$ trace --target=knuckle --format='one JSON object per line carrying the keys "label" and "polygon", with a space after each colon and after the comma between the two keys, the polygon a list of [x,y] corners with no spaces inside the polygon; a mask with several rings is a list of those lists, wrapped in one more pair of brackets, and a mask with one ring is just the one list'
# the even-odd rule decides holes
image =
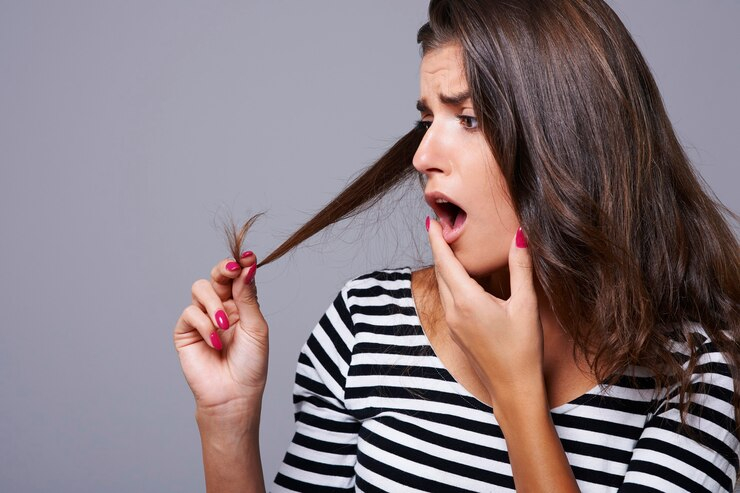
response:
{"label": "knuckle", "polygon": [[203,279],[197,279],[193,284],[191,290],[194,295],[197,295],[198,293],[202,293],[204,289],[208,286],[210,286],[210,284],[207,280]]}
{"label": "knuckle", "polygon": [[199,324],[199,314],[200,310],[194,305],[190,305],[185,308],[181,317],[181,320],[184,325],[185,326],[198,329],[197,328]]}
{"label": "knuckle", "polygon": [[455,310],[462,314],[470,313],[474,308],[472,303],[469,297],[464,296],[454,300]]}
{"label": "knuckle", "polygon": [[259,302],[257,294],[256,289],[250,289],[246,290],[242,298],[245,302],[256,305],[258,308],[259,306]]}
{"label": "knuckle", "polygon": [[200,315],[204,313],[200,308],[196,306],[191,304],[183,310],[183,319],[187,321],[188,323],[192,324],[196,323]]}
{"label": "knuckle", "polygon": [[452,334],[456,333],[456,328],[460,321],[460,317],[455,313],[449,312],[445,317],[445,321],[448,326],[450,333]]}

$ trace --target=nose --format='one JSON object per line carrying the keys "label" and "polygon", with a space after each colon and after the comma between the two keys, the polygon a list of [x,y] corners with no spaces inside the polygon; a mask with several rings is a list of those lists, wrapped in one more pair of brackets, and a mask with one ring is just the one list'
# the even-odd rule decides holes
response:
{"label": "nose", "polygon": [[412,161],[413,165],[417,171],[428,176],[436,172],[446,174],[448,166],[445,163],[449,161],[445,156],[444,146],[440,127],[435,127],[433,122],[430,127],[426,130],[425,134],[415,153]]}

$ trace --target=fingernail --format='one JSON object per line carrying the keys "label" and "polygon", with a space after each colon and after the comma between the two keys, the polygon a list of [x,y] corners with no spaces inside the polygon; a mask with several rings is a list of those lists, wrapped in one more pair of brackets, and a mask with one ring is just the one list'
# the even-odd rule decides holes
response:
{"label": "fingernail", "polygon": [[430,225],[430,217],[428,216],[427,215],[425,223],[426,225],[426,229],[428,232]]}
{"label": "fingernail", "polygon": [[227,270],[231,271],[235,271],[239,269],[240,267],[240,265],[236,262],[228,262],[225,267],[226,267]]}
{"label": "fingernail", "polygon": [[254,254],[252,251],[246,251],[241,254],[241,258],[246,258]]}
{"label": "fingernail", "polygon": [[219,310],[215,313],[215,317],[218,327],[222,329],[223,330],[227,330],[229,327],[229,322],[227,317],[224,311],[223,310]]}
{"label": "fingernail", "polygon": [[254,278],[256,272],[257,266],[257,264],[252,264],[249,268],[247,273],[245,277],[245,284],[249,284]]}
{"label": "fingernail", "polygon": [[223,346],[216,332],[212,332],[210,336],[211,342],[214,348],[218,350],[221,350]]}
{"label": "fingernail", "polygon": [[528,242],[520,226],[517,230],[515,238],[515,243],[518,248],[527,248],[528,246]]}

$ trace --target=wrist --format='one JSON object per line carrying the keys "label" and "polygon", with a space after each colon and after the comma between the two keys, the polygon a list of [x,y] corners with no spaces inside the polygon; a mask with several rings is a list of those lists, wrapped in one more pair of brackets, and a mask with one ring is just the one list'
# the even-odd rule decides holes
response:
{"label": "wrist", "polygon": [[495,416],[502,428],[511,428],[526,427],[531,420],[545,416],[550,420],[550,408],[544,379],[540,378],[527,382],[521,382],[505,389],[499,388],[496,392],[491,394]]}
{"label": "wrist", "polygon": [[237,491],[261,493],[265,492],[260,453],[259,428],[260,417],[259,406],[245,406],[231,405],[225,407],[221,406],[199,407],[195,413],[200,433],[207,492]]}
{"label": "wrist", "polygon": [[250,399],[227,403],[214,406],[205,406],[197,405],[195,414],[196,422],[202,434],[204,433],[248,433],[253,432],[258,433],[260,424],[262,399],[261,396],[257,399]]}

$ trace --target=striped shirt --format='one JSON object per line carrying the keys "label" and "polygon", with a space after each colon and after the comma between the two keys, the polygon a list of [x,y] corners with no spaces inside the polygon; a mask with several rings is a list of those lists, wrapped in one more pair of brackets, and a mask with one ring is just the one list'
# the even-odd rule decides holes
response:
{"label": "striped shirt", "polygon": [[[299,356],[294,389],[296,431],[277,474],[271,491],[348,492],[467,492],[514,491],[514,484],[506,443],[491,407],[478,400],[454,379],[439,360],[422,328],[411,292],[411,268],[381,270],[350,280],[342,289],[310,335]],[[733,491],[740,449],[732,403],[733,384],[725,358],[713,346],[699,326],[696,331],[702,339],[696,371],[692,378],[694,394],[687,421],[690,433],[680,430],[676,393],[665,390],[656,396],[652,379],[644,369],[634,368],[635,379],[624,378],[609,388],[599,385],[580,397],[551,410],[552,419],[579,486],[582,492],[650,491],[655,492]],[[685,359],[686,347],[676,343],[673,353]]]}

